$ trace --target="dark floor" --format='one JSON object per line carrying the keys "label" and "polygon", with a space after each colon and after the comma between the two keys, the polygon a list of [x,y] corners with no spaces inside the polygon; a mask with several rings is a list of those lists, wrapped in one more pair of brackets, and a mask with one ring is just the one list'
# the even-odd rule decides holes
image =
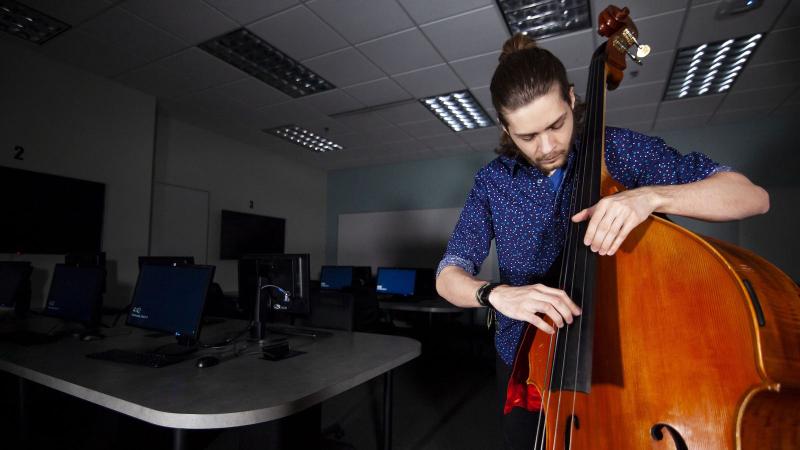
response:
{"label": "dark floor", "polygon": [[[494,363],[494,353],[490,336],[484,327],[434,321],[432,325],[427,323],[418,323],[416,328],[397,331],[418,339],[423,343],[422,356],[397,369],[394,376],[393,449],[400,450],[494,449],[500,441]],[[380,448],[377,439],[381,414],[382,379],[378,379],[332,398],[322,406],[323,429],[337,422],[344,431],[343,441],[360,450]]]}

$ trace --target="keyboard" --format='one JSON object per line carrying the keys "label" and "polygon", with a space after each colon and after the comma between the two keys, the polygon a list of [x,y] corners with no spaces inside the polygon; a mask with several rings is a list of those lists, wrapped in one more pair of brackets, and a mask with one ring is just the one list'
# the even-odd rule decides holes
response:
{"label": "keyboard", "polygon": [[0,333],[0,341],[14,343],[14,344],[28,346],[45,344],[54,342],[61,337],[57,335],[27,330],[14,330],[16,331]]}
{"label": "keyboard", "polygon": [[173,355],[153,352],[127,350],[121,349],[111,349],[106,351],[88,354],[86,356],[93,359],[103,360],[136,365],[158,368],[184,361],[192,356],[188,354]]}

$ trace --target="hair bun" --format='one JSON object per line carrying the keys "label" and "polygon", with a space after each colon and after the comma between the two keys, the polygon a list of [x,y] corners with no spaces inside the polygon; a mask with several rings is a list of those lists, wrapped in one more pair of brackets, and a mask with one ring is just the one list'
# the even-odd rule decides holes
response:
{"label": "hair bun", "polygon": [[522,51],[537,48],[535,40],[521,33],[517,33],[504,42],[501,54],[499,58],[500,63],[504,62],[510,55]]}

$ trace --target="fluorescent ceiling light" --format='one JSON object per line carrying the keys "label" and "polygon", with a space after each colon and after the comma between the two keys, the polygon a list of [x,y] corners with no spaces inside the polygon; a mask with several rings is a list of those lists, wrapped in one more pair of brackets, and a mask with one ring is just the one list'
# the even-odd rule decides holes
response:
{"label": "fluorescent ceiling light", "polygon": [[342,146],[337,144],[303,128],[296,125],[286,125],[270,129],[262,130],[265,132],[279,137],[306,148],[315,152],[322,153],[337,150],[343,150]]}
{"label": "fluorescent ceiling light", "polygon": [[294,98],[305,96],[332,89],[333,85],[312,71],[246,29],[242,28],[203,43],[198,46],[211,54],[250,74],[264,82]]}
{"label": "fluorescent ceiling light", "polygon": [[715,94],[727,90],[735,80],[762,38],[761,34],[748,36],[705,44],[698,46],[683,48],[679,50],[675,59],[668,86],[664,95],[664,100],[692,97],[707,94]]}
{"label": "fluorescent ceiling light", "polygon": [[453,130],[457,132],[459,131],[486,127],[494,125],[493,121],[489,117],[481,106],[467,90],[466,90],[419,99],[420,102]]}
{"label": "fluorescent ceiling light", "polygon": [[496,0],[511,34],[522,33],[535,38],[549,37],[583,29],[588,29],[592,27],[592,22],[588,0],[549,0],[545,1],[529,0]]}
{"label": "fluorescent ceiling light", "polygon": [[57,35],[69,29],[69,25],[38,11],[13,0],[0,0],[0,30],[4,31],[15,36],[40,45],[51,39]]}

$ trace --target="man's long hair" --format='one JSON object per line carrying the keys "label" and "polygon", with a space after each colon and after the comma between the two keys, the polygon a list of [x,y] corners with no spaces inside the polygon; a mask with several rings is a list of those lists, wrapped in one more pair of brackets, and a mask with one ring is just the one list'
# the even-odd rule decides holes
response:
{"label": "man's long hair", "polygon": [[[508,124],[504,116],[504,111],[513,111],[530,103],[536,99],[547,94],[554,84],[558,86],[563,99],[569,104],[571,100],[569,95],[571,84],[567,77],[565,68],[561,61],[546,49],[538,47],[533,39],[518,33],[513,36],[504,43],[497,67],[492,78],[490,88],[493,105],[503,126],[507,128]],[[499,148],[495,150],[498,154],[516,158],[520,151],[506,132],[501,133]],[[573,110],[574,130],[573,135],[577,136],[582,129],[585,109],[585,105],[577,99]]]}

